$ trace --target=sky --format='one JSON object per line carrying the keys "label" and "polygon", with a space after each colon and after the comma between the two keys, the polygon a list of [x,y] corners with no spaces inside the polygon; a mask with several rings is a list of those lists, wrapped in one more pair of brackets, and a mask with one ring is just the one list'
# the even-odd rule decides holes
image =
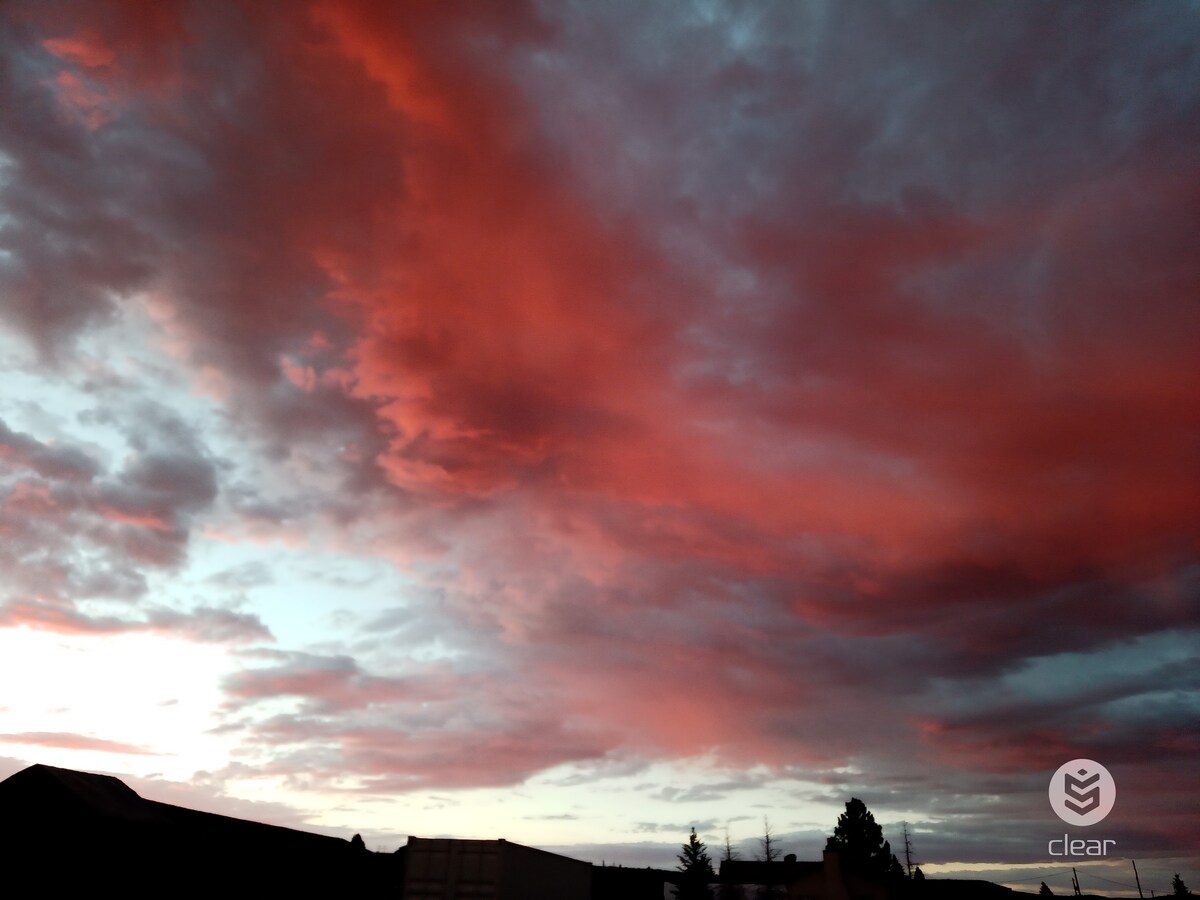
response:
{"label": "sky", "polygon": [[0,777],[35,762],[118,774],[147,797],[397,846],[410,834],[507,838],[613,864],[669,866],[691,827],[752,857],[766,817],[785,851],[816,859],[847,799],[862,797],[895,847],[905,820],[928,872],[1010,866],[1070,886],[1044,851],[1063,828],[1046,801],[1049,776],[1073,757],[1103,762],[1120,792],[1112,815],[1087,833],[1115,840],[1120,861],[1083,886],[1121,892],[1130,856],[1161,893],[1175,870],[1200,882],[1200,177],[1200,7],[1179,3],[475,2],[8,2],[0,23]]}

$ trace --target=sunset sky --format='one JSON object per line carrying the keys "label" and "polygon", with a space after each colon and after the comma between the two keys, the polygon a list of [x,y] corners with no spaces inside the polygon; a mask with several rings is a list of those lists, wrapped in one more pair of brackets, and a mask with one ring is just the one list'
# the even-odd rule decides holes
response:
{"label": "sunset sky", "polygon": [[1119,789],[1115,811],[1087,836],[1112,838],[1162,893],[1175,870],[1200,878],[1200,3],[555,2],[5,2],[0,20],[0,778],[34,762],[119,774],[146,797],[398,846],[408,834],[506,838],[611,863],[670,866],[690,826],[751,856],[766,815],[785,852],[816,859],[847,798],[862,797],[895,845],[907,819],[922,863],[1016,863],[1046,873],[1045,841],[1065,831],[1046,801],[1050,774],[1076,756],[1106,764]]}

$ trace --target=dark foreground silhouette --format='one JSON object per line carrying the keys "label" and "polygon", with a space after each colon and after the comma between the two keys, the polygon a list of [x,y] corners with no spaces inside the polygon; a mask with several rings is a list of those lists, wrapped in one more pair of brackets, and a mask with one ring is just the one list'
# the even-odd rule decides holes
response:
{"label": "dark foreground silhouette", "polygon": [[137,896],[218,893],[237,896],[262,891],[298,891],[302,896],[317,890],[370,889],[392,883],[402,871],[402,860],[394,855],[369,854],[361,843],[183,808],[144,799],[117,778],[35,764],[0,783],[0,860],[7,880],[16,877],[55,896],[66,890],[113,884],[124,894]]}
{"label": "dark foreground silhouette", "polygon": [[[394,853],[369,852],[360,837],[346,840],[168,805],[143,798],[117,778],[35,764],[0,783],[0,893],[10,897],[117,891],[122,896],[294,896],[397,897],[403,900],[662,900],[676,889],[690,893],[679,872],[599,866],[507,841],[412,838]],[[1025,896],[991,883],[932,879],[901,889],[845,870],[836,852],[827,851],[820,862],[797,862],[794,856],[775,862],[726,861],[708,887],[713,897],[773,897],[797,900],[905,900],[910,897],[952,900],[1000,900]]]}
{"label": "dark foreground silhouette", "polygon": [[382,897],[446,900],[463,897],[510,900],[661,900],[672,872],[599,866],[511,842],[412,838],[394,853],[369,852],[358,835],[351,841],[184,808],[145,799],[115,777],[34,764],[0,783],[0,896],[61,896],[110,888],[127,897],[221,896]]}

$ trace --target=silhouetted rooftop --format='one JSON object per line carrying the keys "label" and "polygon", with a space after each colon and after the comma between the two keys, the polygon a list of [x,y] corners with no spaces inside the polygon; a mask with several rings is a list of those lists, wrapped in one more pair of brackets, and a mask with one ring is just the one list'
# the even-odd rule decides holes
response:
{"label": "silhouetted rooftop", "polygon": [[39,764],[35,764],[0,782],[0,809],[11,812],[22,808],[29,811],[82,814],[112,820],[130,822],[144,822],[154,817],[146,806],[147,802],[123,782],[113,776],[88,773]]}
{"label": "silhouetted rooftop", "polygon": [[86,886],[98,883],[97,873],[104,873],[103,880],[135,876],[169,890],[185,872],[187,886],[228,889],[236,861],[238,887],[271,890],[285,886],[366,887],[374,883],[395,882],[403,865],[403,854],[372,854],[344,839],[175,806],[143,798],[116,777],[34,764],[0,783],[0,853],[8,862],[8,875],[27,869],[61,887],[64,882]]}
{"label": "silhouetted rooftop", "polygon": [[728,883],[737,884],[767,884],[782,883],[805,874],[822,871],[823,863],[819,861],[794,861],[724,860],[720,864],[720,879]]}

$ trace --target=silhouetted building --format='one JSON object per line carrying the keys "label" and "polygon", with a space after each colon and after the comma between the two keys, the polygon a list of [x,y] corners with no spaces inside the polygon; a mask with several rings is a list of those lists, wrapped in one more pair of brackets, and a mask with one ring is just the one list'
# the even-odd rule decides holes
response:
{"label": "silhouetted building", "polygon": [[921,900],[1015,900],[1034,895],[1024,892],[1016,891],[1001,885],[986,881],[969,879],[936,879],[931,878],[913,884],[909,892],[902,895],[904,899]]}
{"label": "silhouetted building", "polygon": [[675,884],[681,872],[649,868],[635,868],[620,866],[592,866],[592,900],[660,900],[674,896],[668,886]]}
{"label": "silhouetted building", "polygon": [[[7,883],[35,884],[38,892],[53,896],[113,889],[125,896],[244,896],[397,896],[404,900],[662,900],[680,873],[661,870],[594,866],[586,862],[506,841],[410,838],[396,853],[371,853],[357,834],[352,841],[149,801],[116,778],[35,764],[0,783],[0,868]],[[843,870],[837,852],[826,852],[821,862],[797,862],[793,855],[780,862],[722,861],[719,885],[741,891],[744,900],[757,900],[766,888],[789,900],[1000,900],[1024,896],[989,882],[930,879],[918,882],[883,883]]]}
{"label": "silhouetted building", "polygon": [[799,862],[790,854],[782,861],[759,861],[723,860],[720,865],[719,880],[721,884],[738,888],[747,900],[752,900],[773,887],[778,896],[793,900],[893,900],[893,892],[886,885],[850,872],[843,871],[839,854],[833,851],[826,851],[821,862]]}
{"label": "silhouetted building", "polygon": [[788,900],[1004,900],[1030,896],[987,881],[953,879],[897,880],[892,882],[846,870],[837,851],[825,851],[821,862],[798,862],[792,854],[780,862],[729,860],[721,862],[719,878],[724,894],[714,888],[714,896],[733,896],[743,900],[757,900],[761,897],[770,896]]}
{"label": "silhouetted building", "polygon": [[30,876],[49,894],[115,884],[131,895],[213,892],[227,896],[260,891],[276,896],[280,891],[367,890],[401,883],[403,856],[373,853],[346,840],[148,801],[117,778],[36,764],[0,782],[0,859],[7,877]]}
{"label": "silhouetted building", "polygon": [[402,900],[562,900],[591,900],[592,867],[589,863],[503,840],[429,839],[410,837],[404,851],[405,869]]}

